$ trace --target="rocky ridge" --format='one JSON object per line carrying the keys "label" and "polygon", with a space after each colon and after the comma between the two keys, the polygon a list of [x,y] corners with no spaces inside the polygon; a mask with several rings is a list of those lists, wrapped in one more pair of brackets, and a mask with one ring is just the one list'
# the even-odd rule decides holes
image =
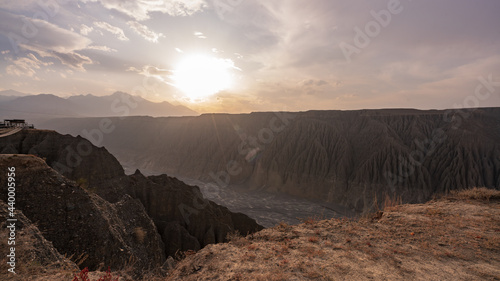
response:
{"label": "rocky ridge", "polygon": [[[154,224],[145,211],[141,203],[126,195],[118,202],[112,204],[80,187],[74,182],[63,177],[45,163],[42,159],[28,155],[17,155],[1,154],[0,159],[0,169],[6,172],[8,167],[15,167],[16,191],[16,201],[15,207],[35,223],[42,232],[44,238],[51,242],[60,254],[81,262],[81,267],[88,267],[93,270],[102,269],[107,265],[112,265],[117,268],[124,268],[134,263],[134,267],[145,271],[149,269],[161,266],[165,260],[164,246]],[[0,193],[3,198],[7,198],[7,190],[3,188]],[[134,230],[141,230],[143,236],[140,240]],[[3,175],[1,181],[3,186],[7,186],[6,179]]]}
{"label": "rocky ridge", "polygon": [[[18,275],[31,276],[35,276],[39,274],[50,274],[63,272],[67,273],[78,269],[77,265],[59,253],[54,247],[52,243],[45,239],[42,233],[34,223],[24,215],[22,211],[17,210],[15,214],[16,222],[15,226],[16,236],[16,245],[8,245],[8,239],[1,239],[0,246],[2,250],[2,256],[0,269],[1,271],[0,275],[3,280],[9,280],[12,274],[7,270],[12,267],[8,264],[7,255],[11,255],[10,248],[13,246],[15,247],[16,266],[13,271]],[[8,206],[5,202],[0,201],[0,215],[3,219],[9,217]],[[2,221],[0,233],[2,237],[10,237],[10,231],[7,227],[7,221]],[[69,280],[70,275],[68,274],[66,276]]]}
{"label": "rocky ridge", "polygon": [[[224,242],[227,234],[237,231],[244,234],[263,229],[255,221],[242,214],[234,214],[226,208],[204,199],[197,187],[189,186],[178,180],[165,175],[147,178],[138,171],[132,176],[125,175],[117,160],[103,148],[97,148],[83,138],[75,138],[68,135],[64,136],[52,131],[34,130],[25,130],[11,136],[0,138],[0,153],[33,154],[39,157],[22,163],[15,163],[16,156],[2,156],[3,166],[16,164],[25,169],[19,178],[25,181],[24,185],[29,191],[19,197],[19,207],[30,219],[43,221],[42,227],[43,231],[50,231],[47,237],[61,253],[81,252],[75,254],[94,252],[83,265],[94,269],[100,267],[102,263],[122,266],[126,264],[121,254],[131,263],[130,257],[138,257],[139,263],[133,261],[136,267],[144,270],[164,262],[165,256],[172,255],[179,251],[198,250],[210,243]],[[72,226],[64,230],[63,224],[58,228],[52,228],[51,223],[68,223]],[[95,229],[95,236],[85,234],[86,228]],[[109,244],[95,245],[96,241],[106,241],[110,240]],[[145,235],[147,240],[142,241],[136,237]],[[49,204],[56,204],[54,208],[46,209]],[[65,217],[64,222],[57,221]],[[37,186],[37,181],[44,183]],[[109,235],[106,239],[101,235]],[[40,191],[45,195],[40,197]]]}

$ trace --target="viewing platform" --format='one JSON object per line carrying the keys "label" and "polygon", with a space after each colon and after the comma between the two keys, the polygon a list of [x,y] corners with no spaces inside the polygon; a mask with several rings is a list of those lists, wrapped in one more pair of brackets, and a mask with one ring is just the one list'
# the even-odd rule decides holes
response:
{"label": "viewing platform", "polygon": [[0,129],[5,128],[34,128],[34,126],[33,124],[29,124],[23,119],[4,119],[3,123],[0,123]]}
{"label": "viewing platform", "polygon": [[0,137],[3,137],[11,135],[16,133],[24,129],[34,129],[34,125],[33,124],[29,124],[23,119],[4,119],[4,120],[0,125]]}

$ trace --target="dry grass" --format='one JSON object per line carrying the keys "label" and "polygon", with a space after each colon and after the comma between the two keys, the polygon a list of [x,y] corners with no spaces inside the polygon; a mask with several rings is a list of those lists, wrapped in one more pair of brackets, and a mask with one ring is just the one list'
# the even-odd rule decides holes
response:
{"label": "dry grass", "polygon": [[396,196],[395,194],[392,198],[388,195],[386,195],[383,205],[383,207],[382,211],[387,211],[393,208],[402,204],[402,200],[401,196]]}
{"label": "dry grass", "polygon": [[319,240],[319,238],[314,236],[312,236],[308,238],[308,241],[312,243],[317,243]]}
{"label": "dry grass", "polygon": [[479,188],[477,187],[473,187],[475,188],[470,189],[455,191],[451,191],[449,195],[445,197],[449,198],[447,199],[466,200],[484,200],[488,201],[493,200],[500,200],[500,191],[492,189],[488,189],[483,187]]}
{"label": "dry grass", "polygon": [[226,244],[210,245],[179,263],[166,280],[404,280],[408,279],[431,280],[500,280],[500,203],[494,200],[500,192],[480,189],[474,189],[454,194],[454,200],[443,199],[423,204],[397,206],[394,199],[386,200],[385,211],[380,211],[373,218],[356,220],[339,219],[321,220],[309,218],[299,225],[291,226],[283,223],[273,228],[267,229],[246,237],[236,237]]}
{"label": "dry grass", "polygon": [[142,244],[143,243],[147,233],[146,232],[142,227],[136,227],[134,230],[134,236],[137,241]]}
{"label": "dry grass", "polygon": [[[36,229],[33,225],[25,226],[23,230],[18,230],[16,237],[16,243],[15,247],[16,261],[15,275],[8,273],[7,269],[11,267],[7,263],[6,253],[0,259],[0,280],[47,280],[48,276],[58,276],[54,280],[70,280],[77,268],[72,266],[70,260],[63,260],[60,262],[52,261],[50,257],[45,255],[41,250],[36,247],[40,245],[40,241],[36,236]],[[0,249],[8,249],[13,246],[7,244],[7,238],[0,240]],[[0,233],[0,237],[8,237],[8,233],[6,228],[2,227]]]}
{"label": "dry grass", "polygon": [[291,230],[293,228],[285,222],[284,223],[283,221],[278,224],[277,229],[280,231],[286,232]]}
{"label": "dry grass", "polygon": [[240,246],[245,246],[249,244],[248,240],[247,240],[237,231],[233,231],[235,232],[231,232],[227,233],[226,238],[226,240],[230,242],[232,244]]}

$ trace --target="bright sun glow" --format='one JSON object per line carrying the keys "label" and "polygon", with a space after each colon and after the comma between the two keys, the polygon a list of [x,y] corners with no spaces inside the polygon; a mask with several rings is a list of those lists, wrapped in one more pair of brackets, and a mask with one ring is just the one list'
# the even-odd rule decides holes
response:
{"label": "bright sun glow", "polygon": [[180,62],[173,74],[174,86],[181,90],[191,101],[199,101],[205,98],[230,87],[232,82],[231,70],[235,69],[233,61],[227,59],[223,59],[201,55],[194,55],[187,58]]}

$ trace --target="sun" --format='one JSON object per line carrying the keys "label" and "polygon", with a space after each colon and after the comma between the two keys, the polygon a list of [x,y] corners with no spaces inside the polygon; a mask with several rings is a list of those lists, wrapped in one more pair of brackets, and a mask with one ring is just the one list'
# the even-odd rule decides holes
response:
{"label": "sun", "polygon": [[232,60],[213,57],[202,55],[192,55],[181,61],[174,70],[173,77],[173,85],[181,91],[191,101],[200,101],[219,92],[227,89],[231,86],[233,79],[232,70],[236,69]]}

